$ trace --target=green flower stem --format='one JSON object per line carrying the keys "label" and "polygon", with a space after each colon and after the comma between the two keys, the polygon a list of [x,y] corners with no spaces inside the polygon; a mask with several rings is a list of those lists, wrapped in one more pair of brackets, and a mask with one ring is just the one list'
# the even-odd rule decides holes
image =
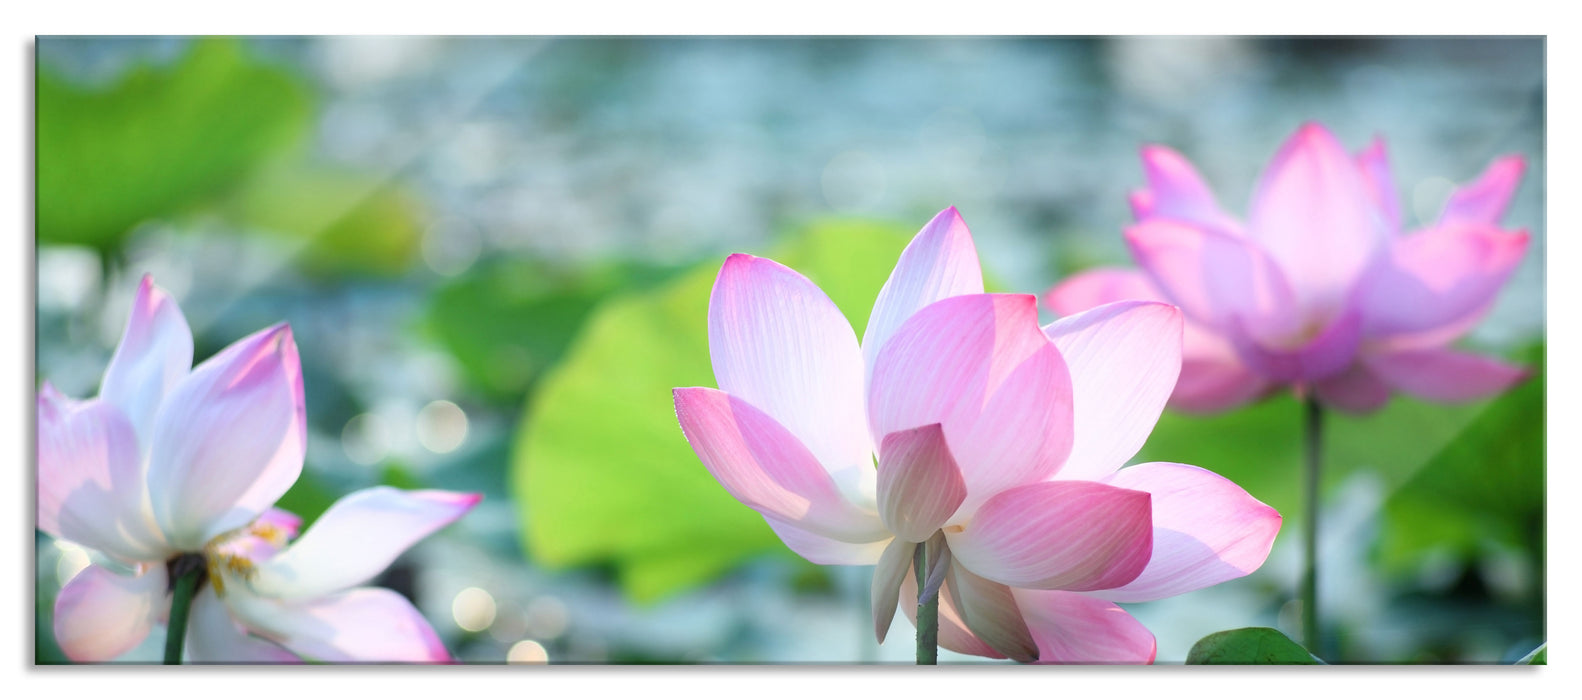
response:
{"label": "green flower stem", "polygon": [[178,665],[182,664],[185,635],[191,604],[205,570],[205,563],[201,556],[184,555],[172,564],[171,571],[174,583],[165,650],[164,665]]}
{"label": "green flower stem", "polygon": [[[917,636],[916,664],[921,665],[937,665],[938,607],[938,590],[923,600],[919,600],[916,619]],[[928,572],[925,543],[917,543],[914,558],[915,575],[920,591],[924,586]]]}
{"label": "green flower stem", "polygon": [[1317,584],[1317,534],[1319,525],[1321,456],[1323,415],[1322,409],[1315,396],[1309,396],[1305,403],[1305,492],[1304,513],[1307,521],[1304,533],[1304,564],[1301,585],[1301,609],[1304,646],[1316,656],[1320,656],[1321,637],[1318,623]]}

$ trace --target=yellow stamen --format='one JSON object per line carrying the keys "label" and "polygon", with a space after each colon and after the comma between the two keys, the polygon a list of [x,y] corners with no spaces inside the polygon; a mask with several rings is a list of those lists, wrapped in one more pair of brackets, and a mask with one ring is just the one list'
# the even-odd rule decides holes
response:
{"label": "yellow stamen", "polygon": [[280,528],[271,524],[255,522],[248,527],[248,531],[252,534],[268,542],[277,548],[285,547],[287,539],[286,533]]}

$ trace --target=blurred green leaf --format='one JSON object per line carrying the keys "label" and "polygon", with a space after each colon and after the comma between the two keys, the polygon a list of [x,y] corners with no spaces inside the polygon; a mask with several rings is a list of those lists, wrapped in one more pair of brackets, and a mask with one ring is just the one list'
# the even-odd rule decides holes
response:
{"label": "blurred green leaf", "polygon": [[293,513],[303,519],[298,532],[304,532],[338,499],[338,494],[323,484],[321,480],[311,472],[304,470],[298,479],[276,503],[274,507]]}
{"label": "blurred green leaf", "polygon": [[416,195],[392,180],[365,173],[296,166],[269,168],[247,182],[226,203],[224,212],[236,225],[285,238],[295,247],[294,259],[305,272],[325,276],[346,274],[397,275],[409,269],[420,253],[425,218],[421,201]]}
{"label": "blurred green leaf", "polygon": [[[638,601],[650,601],[687,587],[702,584],[750,558],[767,554],[801,561],[778,540],[760,516],[728,495],[696,458],[676,422],[671,392],[677,387],[714,385],[707,336],[708,299],[720,261],[710,261],[656,290],[614,297],[597,307],[562,362],[544,376],[516,436],[511,482],[530,554],[543,565],[558,567],[608,562],[614,565],[626,593]],[[818,226],[768,254],[818,283],[847,316],[860,338],[872,303],[912,232],[882,224],[838,222]]]}
{"label": "blurred green leaf", "polygon": [[142,220],[175,214],[228,189],[270,156],[298,141],[309,122],[310,94],[305,84],[290,72],[249,58],[238,39],[196,39],[183,59],[167,67],[136,67],[109,87],[75,85],[40,65],[36,85],[36,216],[38,240],[47,243],[74,243],[111,250]]}
{"label": "blurred green leaf", "polygon": [[380,470],[379,484],[403,490],[420,490],[426,488],[426,484],[404,464],[392,461],[385,464]]}
{"label": "blurred green leaf", "polygon": [[1544,643],[1526,655],[1521,659],[1517,661],[1515,665],[1547,665],[1547,643]]}
{"label": "blurred green leaf", "polygon": [[456,359],[471,387],[497,400],[518,401],[535,378],[560,359],[596,304],[615,292],[649,287],[676,274],[677,269],[639,264],[619,264],[573,269],[532,260],[507,259],[482,262],[432,293],[424,321],[427,331]]}
{"label": "blurred green leaf", "polygon": [[1523,354],[1522,363],[1534,369],[1534,376],[1487,404],[1483,411],[1396,490],[1384,503],[1384,523],[1376,558],[1387,571],[1399,573],[1412,570],[1432,552],[1449,550],[1464,560],[1472,560],[1491,544],[1514,548],[1541,563],[1543,555],[1545,492],[1545,406],[1544,345],[1538,345]]}
{"label": "blurred green leaf", "polygon": [[1206,636],[1195,643],[1189,652],[1185,663],[1189,665],[1315,665],[1323,663],[1304,648],[1275,629],[1262,627],[1250,627],[1218,632]]}

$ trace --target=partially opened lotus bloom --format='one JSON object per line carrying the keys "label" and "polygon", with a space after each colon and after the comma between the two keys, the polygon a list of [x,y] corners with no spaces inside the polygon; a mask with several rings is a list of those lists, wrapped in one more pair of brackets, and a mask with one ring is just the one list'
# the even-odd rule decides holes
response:
{"label": "partially opened lotus bloom", "polygon": [[1157,299],[1178,305],[1186,315],[1184,367],[1171,405],[1188,412],[1230,410],[1291,384],[1338,409],[1363,413],[1383,406],[1395,390],[1432,401],[1465,401],[1497,394],[1529,374],[1502,361],[1447,347],[1478,324],[1525,253],[1530,238],[1525,231],[1505,229],[1500,223],[1525,167],[1519,155],[1497,159],[1477,181],[1453,191],[1436,223],[1404,235],[1396,186],[1380,139],[1353,157],[1327,129],[1312,122],[1300,128],[1280,150],[1259,181],[1245,222],[1227,214],[1190,163],[1171,149],[1150,145],[1142,153],[1148,185],[1130,201],[1138,223],[1125,230],[1126,241],[1140,269],[1097,269],[1053,286],[1044,299],[1057,314],[1069,314],[1120,299]]}
{"label": "partially opened lotus bloom", "polygon": [[[727,258],[716,280],[709,307],[709,348],[719,388],[677,388],[673,396],[682,430],[701,461],[730,494],[761,514],[788,547],[815,564],[876,565],[871,591],[875,632],[882,641],[898,606],[913,615],[920,597],[939,592],[939,645],[964,654],[1054,663],[1150,663],[1157,652],[1153,634],[1115,603],[1159,599],[1244,576],[1263,564],[1282,520],[1277,513],[1222,477],[1195,466],[1157,462],[1121,468],[1144,443],[1170,394],[1181,365],[1181,313],[1166,303],[1133,301],[1102,306],[1040,328],[1031,295],[985,294],[972,237],[954,207],[931,220],[906,248],[874,305],[861,343],[833,302],[807,278],[771,260],[740,254]],[[911,562],[921,542],[929,568],[920,587]]]}
{"label": "partially opened lotus bloom", "polygon": [[380,573],[406,548],[465,514],[480,498],[473,494],[376,488],[354,493],[336,503],[294,544],[300,518],[272,507],[302,472],[306,433],[305,404],[298,354],[290,328],[283,323],[246,337],[192,368],[193,336],[176,303],[145,276],[97,398],[74,401],[44,383],[38,398],[38,529],[96,551],[99,558],[67,583],[56,599],[54,622],[56,638],[69,658],[79,661],[109,661],[138,645],[171,614],[172,569],[195,564],[204,571],[187,630],[188,660],[214,662],[279,662],[305,660],[337,662],[438,662],[450,659],[430,625],[407,599],[391,590],[358,586]]}

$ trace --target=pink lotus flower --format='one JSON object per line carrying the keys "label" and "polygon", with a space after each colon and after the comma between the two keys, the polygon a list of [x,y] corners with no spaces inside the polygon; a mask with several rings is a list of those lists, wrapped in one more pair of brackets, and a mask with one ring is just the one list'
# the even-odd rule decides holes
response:
{"label": "pink lotus flower", "polygon": [[1121,299],[1158,299],[1179,305],[1187,317],[1182,375],[1170,404],[1185,411],[1212,412],[1236,407],[1290,384],[1337,408],[1362,413],[1380,408],[1395,390],[1433,401],[1466,401],[1495,394],[1528,376],[1520,367],[1446,347],[1480,321],[1524,254],[1530,236],[1524,231],[1506,231],[1499,223],[1525,167],[1519,155],[1497,159],[1478,181],[1454,191],[1435,225],[1403,236],[1396,190],[1380,139],[1353,158],[1321,124],[1306,124],[1282,148],[1259,182],[1246,223],[1225,214],[1193,167],[1176,152],[1156,145],[1142,149],[1148,188],[1134,193],[1131,201],[1138,223],[1126,230],[1126,240],[1141,270],[1099,269],[1069,279],[1048,291],[1045,302],[1060,315]]}
{"label": "pink lotus flower", "polygon": [[967,227],[952,207],[936,216],[908,246],[876,301],[861,345],[837,308],[812,281],[770,260],[739,254],[727,258],[714,285],[709,312],[710,351],[719,388],[678,388],[673,393],[682,431],[705,466],[732,496],[759,512],[789,548],[816,564],[876,565],[872,589],[875,632],[882,641],[904,588],[910,615],[919,591],[910,569],[916,543],[928,542],[930,574],[923,588],[940,587],[940,645],[964,653],[1029,661],[1076,663],[1148,663],[1156,655],[1153,635],[1114,603],[1158,599],[1245,575],[1262,564],[1280,524],[1280,516],[1229,481],[1194,466],[1156,462],[1120,469],[1152,431],[1180,368],[1180,312],[1164,303],[1134,302],[1107,305],[1040,329],[1032,295],[984,294],[977,256]]}
{"label": "pink lotus flower", "polygon": [[167,567],[184,555],[199,554],[206,560],[208,582],[193,603],[188,631],[193,660],[244,662],[310,659],[326,661],[443,661],[449,658],[426,621],[406,599],[386,589],[351,587],[376,575],[409,545],[459,517],[478,501],[475,495],[371,489],[343,498],[294,546],[281,550],[295,533],[300,520],[270,506],[299,478],[304,456],[306,425],[300,364],[290,328],[283,323],[242,339],[194,368],[191,330],[175,303],[146,276],[96,399],[70,400],[45,382],[38,397],[38,529],[97,551],[102,557],[69,581],[56,599],[55,636],[68,657],[78,661],[108,661],[137,645],[169,615],[171,579]]}

